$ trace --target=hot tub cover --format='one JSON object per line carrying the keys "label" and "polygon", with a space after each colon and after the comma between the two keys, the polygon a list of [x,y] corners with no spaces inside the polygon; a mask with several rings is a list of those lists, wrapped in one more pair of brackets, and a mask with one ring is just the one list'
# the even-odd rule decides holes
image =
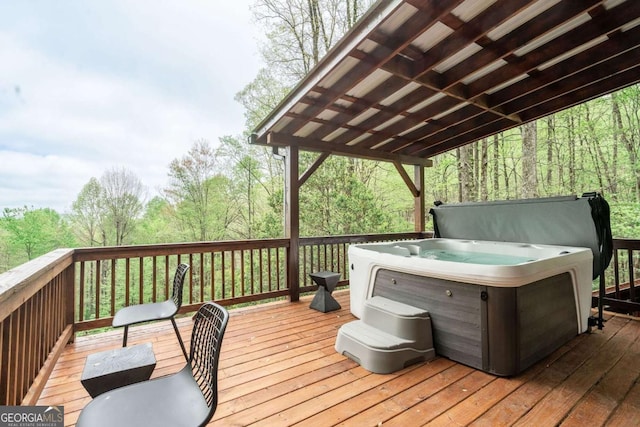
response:
{"label": "hot tub cover", "polygon": [[607,267],[612,257],[612,243],[609,205],[598,193],[586,193],[582,197],[570,196],[486,202],[451,204],[443,204],[436,202],[430,212],[433,217],[435,237],[555,245],[591,248],[593,255],[593,279],[597,278]]}

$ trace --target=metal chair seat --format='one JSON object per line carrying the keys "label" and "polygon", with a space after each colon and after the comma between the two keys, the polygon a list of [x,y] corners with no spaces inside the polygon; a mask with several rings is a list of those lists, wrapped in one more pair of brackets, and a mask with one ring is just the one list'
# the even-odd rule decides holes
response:
{"label": "metal chair seat", "polygon": [[186,366],[176,374],[139,383],[113,390],[97,397],[84,409],[76,425],[80,426],[84,425],[96,427],[117,426],[165,426],[169,427],[188,426],[198,426],[202,424],[209,412],[209,408],[192,375],[190,367]]}
{"label": "metal chair seat", "polygon": [[181,306],[184,281],[186,273],[189,268],[187,264],[182,263],[178,265],[174,278],[172,297],[164,302],[140,304],[125,307],[116,312],[112,322],[112,327],[124,327],[123,343],[123,347],[127,347],[128,329],[130,325],[146,322],[153,321],[170,319],[183,353],[186,360],[188,360],[188,355],[174,318]]}
{"label": "metal chair seat", "polygon": [[153,426],[158,427],[202,426],[207,424],[215,412],[218,400],[217,389],[217,375],[220,350],[229,315],[225,309],[217,304],[210,302],[203,305],[195,316],[188,362],[178,373],[119,388],[103,393],[90,402],[82,411],[75,426],[82,427],[127,427]]}
{"label": "metal chair seat", "polygon": [[134,305],[125,307],[116,312],[112,322],[112,327],[119,327],[150,321],[170,319],[172,317],[178,312],[178,308],[172,300],[168,300],[163,302]]}

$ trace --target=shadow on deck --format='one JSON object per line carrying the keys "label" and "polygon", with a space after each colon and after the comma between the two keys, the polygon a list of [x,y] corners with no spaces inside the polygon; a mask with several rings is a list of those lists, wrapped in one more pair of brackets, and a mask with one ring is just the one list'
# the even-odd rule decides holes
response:
{"label": "shadow on deck", "polygon": [[[343,425],[352,426],[482,425],[581,426],[611,425],[622,426],[640,425],[640,322],[624,316],[610,315],[604,329],[579,336],[517,377],[503,379],[439,357],[428,363],[421,363],[389,375],[372,374],[336,352],[333,348],[338,327],[355,318],[349,313],[349,291],[341,291],[334,294],[342,306],[341,310],[324,314],[308,308],[310,297],[305,297],[298,303],[279,302],[232,311],[221,354],[219,380],[219,404],[211,425],[238,426],[251,425],[286,426],[290,425],[319,426]],[[65,425],[74,425],[80,411],[91,399],[79,382],[85,359],[89,353],[120,347],[123,330],[115,330],[78,339],[67,347],[58,362],[39,400],[38,405],[63,405],[65,409]],[[177,371],[185,363],[170,322],[166,321],[130,328],[129,344],[152,342],[157,361],[152,378]],[[184,317],[177,321],[188,349],[191,330],[191,317]]]}

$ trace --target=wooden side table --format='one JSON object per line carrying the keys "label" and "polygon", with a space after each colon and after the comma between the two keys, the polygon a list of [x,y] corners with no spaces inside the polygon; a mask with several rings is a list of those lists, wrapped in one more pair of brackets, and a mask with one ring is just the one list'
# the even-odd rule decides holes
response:
{"label": "wooden side table", "polygon": [[340,273],[337,273],[329,271],[319,271],[321,272],[311,273],[310,276],[314,282],[318,285],[318,289],[310,305],[310,308],[326,313],[332,311],[337,310],[341,308],[340,304],[333,298],[331,294],[335,288],[340,278]]}
{"label": "wooden side table", "polygon": [[155,367],[156,361],[151,342],[138,345],[100,352],[88,356],[82,373],[81,382],[92,398],[103,393],[120,387],[149,379]]}

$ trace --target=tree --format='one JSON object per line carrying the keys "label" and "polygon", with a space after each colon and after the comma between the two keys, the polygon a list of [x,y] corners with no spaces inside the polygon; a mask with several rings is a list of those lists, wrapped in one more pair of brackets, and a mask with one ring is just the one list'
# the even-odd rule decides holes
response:
{"label": "tree", "polygon": [[171,207],[167,200],[157,195],[147,203],[144,213],[136,229],[134,241],[147,244],[160,243],[170,243],[181,239],[176,230],[175,225],[172,221]]}
{"label": "tree", "polygon": [[289,87],[295,84],[311,70],[328,51],[354,24],[373,2],[372,0],[257,0],[254,10],[255,19],[266,29],[268,43],[262,46],[261,53],[266,62],[276,75]]}
{"label": "tree", "polygon": [[473,147],[471,143],[467,145],[463,146],[456,149],[456,153],[458,166],[459,192],[459,202],[474,201],[475,199],[475,178],[473,164]]}
{"label": "tree", "polygon": [[[142,212],[145,189],[142,183],[136,175],[124,168],[112,168],[104,173],[99,181],[102,188],[103,205],[105,216],[105,226],[109,226],[113,231],[115,238],[114,244],[117,246],[123,245],[128,235],[132,232],[135,220],[139,217]],[[107,241],[106,234],[102,241]]]}
{"label": "tree", "polygon": [[77,198],[72,204],[72,220],[74,224],[74,232],[82,244],[90,246],[97,244],[107,245],[104,239],[104,228],[102,223],[104,215],[102,192],[102,187],[96,178],[92,177],[79,193]]}
{"label": "tree", "polygon": [[615,130],[614,135],[615,141],[621,143],[627,153],[633,191],[633,197],[636,202],[640,203],[640,142],[640,117],[638,110],[640,107],[640,87],[636,85],[617,93],[611,94],[612,112]]}
{"label": "tree", "polygon": [[216,154],[207,141],[199,140],[194,143],[188,154],[180,159],[174,159],[169,166],[169,186],[163,191],[172,206],[174,215],[182,232],[189,239],[199,241],[219,239],[227,235],[227,228],[233,221],[237,212],[237,203],[230,195],[230,180],[218,171],[217,158]]}
{"label": "tree", "polygon": [[[339,156],[333,156],[328,158],[301,188],[300,201],[301,235],[315,235],[350,234],[364,232],[389,231],[388,226],[390,221],[380,207],[381,204],[367,184],[377,169],[375,162],[358,160]],[[305,155],[301,164],[309,164],[313,156]]]}
{"label": "tree", "polygon": [[261,147],[251,146],[243,143],[237,139],[229,136],[220,138],[221,146],[218,152],[219,156],[227,160],[223,163],[231,165],[225,173],[231,178],[231,191],[235,200],[239,202],[237,206],[238,220],[233,227],[234,234],[245,239],[256,238],[258,218],[262,206],[267,204],[263,202],[261,195],[268,197],[273,193],[273,188],[263,183],[263,172],[259,160],[264,151]]}
{"label": "tree", "polygon": [[26,207],[20,208],[4,208],[2,226],[9,234],[8,241],[23,250],[27,260],[31,260],[56,248],[73,246],[75,243],[67,225],[60,215],[55,211],[49,208],[35,209],[30,209]]}

